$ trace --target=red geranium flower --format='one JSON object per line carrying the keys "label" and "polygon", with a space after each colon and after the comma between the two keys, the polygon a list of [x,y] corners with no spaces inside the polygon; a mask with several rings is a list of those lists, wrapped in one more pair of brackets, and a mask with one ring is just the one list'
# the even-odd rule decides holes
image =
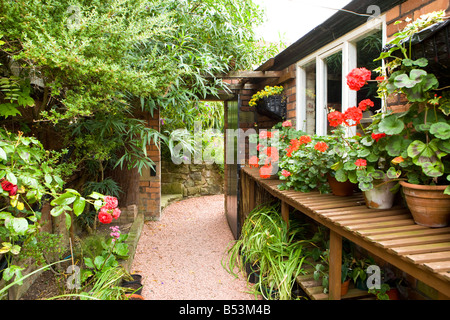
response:
{"label": "red geranium flower", "polygon": [[329,126],[336,127],[342,124],[344,120],[344,116],[341,112],[337,111],[335,111],[328,114],[328,120],[330,124],[331,125]]}
{"label": "red geranium flower", "polygon": [[311,137],[307,135],[303,136],[302,135],[299,139],[301,143],[302,144],[306,144],[312,141]]}
{"label": "red geranium flower", "polygon": [[288,171],[283,169],[281,174],[285,177],[288,177],[292,174]]}
{"label": "red geranium flower", "polygon": [[272,138],[272,133],[270,131],[264,130],[260,132],[259,137],[261,139],[265,139]]}
{"label": "red geranium flower", "polygon": [[358,159],[355,161],[355,165],[359,167],[366,167],[367,165],[367,161],[364,159]]}
{"label": "red geranium flower", "polygon": [[320,152],[324,152],[328,149],[328,145],[324,142],[318,142],[314,147],[314,149],[320,151]]}
{"label": "red geranium flower", "polygon": [[[361,120],[363,116],[362,112],[359,108],[355,107],[350,107],[352,108],[347,109],[344,114],[344,121],[347,126],[355,126],[360,123]],[[350,120],[354,122],[353,123],[349,122]]]}
{"label": "red geranium flower", "polygon": [[284,121],[282,124],[282,127],[292,127],[292,124],[290,120],[286,120],[288,121]]}
{"label": "red geranium flower", "polygon": [[365,68],[354,68],[347,76],[347,84],[351,90],[358,91],[367,83],[367,81],[371,79],[371,71],[370,71]]}
{"label": "red geranium flower", "polygon": [[386,136],[386,134],[384,133],[380,133],[378,134],[372,133],[371,137],[377,142],[378,142],[378,140]]}
{"label": "red geranium flower", "polygon": [[266,150],[266,155],[271,158],[271,160],[275,162],[279,160],[279,155],[278,151],[276,147],[268,147]]}
{"label": "red geranium flower", "polygon": [[250,167],[258,167],[259,160],[257,156],[253,156],[249,158],[249,163]]}
{"label": "red geranium flower", "polygon": [[362,111],[366,111],[367,107],[372,107],[374,106],[374,102],[373,101],[369,99],[364,99],[366,100],[363,100],[359,103],[358,108]]}
{"label": "red geranium flower", "polygon": [[273,168],[271,164],[267,164],[269,165],[263,165],[265,166],[261,167],[259,171],[260,175],[261,178],[266,179],[271,178],[269,177],[273,174],[272,173]]}

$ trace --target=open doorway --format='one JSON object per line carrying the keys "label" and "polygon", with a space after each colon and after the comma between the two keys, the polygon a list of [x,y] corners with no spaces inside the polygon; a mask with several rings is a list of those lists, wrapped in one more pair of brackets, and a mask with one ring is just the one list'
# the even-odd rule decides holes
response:
{"label": "open doorway", "polygon": [[170,110],[161,113],[161,131],[171,140],[166,144],[161,146],[161,210],[174,201],[197,196],[224,194],[224,101],[196,101],[185,107],[183,114],[175,114]]}

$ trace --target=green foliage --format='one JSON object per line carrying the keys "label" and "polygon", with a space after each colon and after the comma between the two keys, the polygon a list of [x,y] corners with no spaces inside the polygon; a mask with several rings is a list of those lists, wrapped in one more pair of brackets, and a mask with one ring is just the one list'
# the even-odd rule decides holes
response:
{"label": "green foliage", "polygon": [[[65,138],[64,145],[76,149],[70,160],[81,169],[87,162],[98,161],[104,169],[108,165],[142,169],[153,165],[146,155],[146,146],[151,142],[167,142],[166,138],[156,131],[146,128],[142,122],[135,119],[141,109],[154,115],[155,109],[160,108],[175,116],[170,118],[175,120],[183,117],[188,105],[208,95],[216,95],[219,89],[224,89],[224,83],[214,75],[225,73],[233,68],[244,69],[265,60],[272,52],[258,46],[253,31],[254,24],[261,22],[261,12],[252,1],[223,0],[219,1],[132,0],[120,1],[47,1],[33,0],[25,3],[9,2],[2,5],[0,12],[3,57],[14,59],[20,65],[18,78],[21,82],[31,76],[37,80],[20,91],[26,97],[16,100],[23,105],[32,105],[32,100],[40,102],[33,106],[33,119],[27,119],[24,123],[37,123],[40,129],[57,130],[59,135]],[[20,118],[19,109],[7,102],[4,106],[4,116]],[[16,90],[18,86],[11,77],[4,77],[5,90]],[[5,74],[11,74],[10,65],[4,62]]]}
{"label": "green foliage", "polygon": [[[385,76],[390,72],[388,79],[379,85],[379,96],[385,99],[389,95],[393,93],[403,93],[411,104],[410,108],[405,113],[389,113],[385,111],[383,115],[375,118],[373,124],[379,132],[389,135],[387,149],[389,156],[401,157],[399,164],[403,173],[403,177],[413,184],[448,184],[449,173],[448,164],[450,129],[448,114],[448,90],[440,89],[438,80],[434,75],[427,72],[428,61],[424,57],[416,60],[411,60],[411,42],[414,38],[416,33],[433,24],[442,22],[443,12],[436,12],[415,21],[394,36],[389,50],[380,54],[379,59],[386,59],[385,69],[379,67],[378,71]],[[450,194],[450,187],[444,192]]]}
{"label": "green foliage", "polygon": [[89,277],[94,276],[94,278],[99,278],[103,273],[108,272],[112,268],[116,268],[119,264],[118,259],[127,259],[129,251],[128,246],[125,242],[129,235],[125,233],[116,238],[110,237],[105,242],[104,236],[98,235],[87,238],[82,245],[83,260],[85,265],[87,268],[82,270],[82,282],[85,282]]}
{"label": "green foliage", "polygon": [[20,258],[24,260],[29,257],[33,259],[36,266],[40,265],[44,265],[51,262],[61,260],[64,253],[65,248],[62,242],[62,234],[53,234],[46,232],[41,232],[31,239],[23,246],[20,254]]}
{"label": "green foliage", "polygon": [[277,205],[268,206],[262,205],[251,212],[243,224],[240,239],[234,242],[232,246],[228,251],[228,260],[222,263],[224,267],[230,274],[236,276],[235,267],[244,272],[246,263],[259,273],[258,282],[255,287],[255,294],[261,294],[267,299],[274,299],[287,300],[292,299],[291,293],[296,277],[303,272],[302,265],[306,256],[304,248],[305,228],[295,220],[290,220],[289,228],[282,218]]}

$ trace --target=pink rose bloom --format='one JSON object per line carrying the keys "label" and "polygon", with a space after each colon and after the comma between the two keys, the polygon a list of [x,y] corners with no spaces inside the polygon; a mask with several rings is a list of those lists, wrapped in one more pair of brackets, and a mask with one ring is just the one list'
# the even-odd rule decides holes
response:
{"label": "pink rose bloom", "polygon": [[112,211],[112,216],[114,219],[118,219],[120,217],[121,211],[119,208],[114,208],[113,213]]}
{"label": "pink rose bloom", "polygon": [[118,202],[117,198],[110,196],[106,196],[105,195],[104,200],[106,204],[104,205],[108,208],[106,209],[113,209],[117,207],[118,206]]}

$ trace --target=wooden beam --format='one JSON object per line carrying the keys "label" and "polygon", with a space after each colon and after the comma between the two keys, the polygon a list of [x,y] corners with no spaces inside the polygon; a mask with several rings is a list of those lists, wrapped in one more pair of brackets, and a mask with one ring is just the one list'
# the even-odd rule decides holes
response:
{"label": "wooden beam", "polygon": [[217,78],[228,79],[254,78],[256,79],[261,78],[278,78],[282,76],[284,72],[280,71],[232,71],[227,74],[221,75],[216,75]]}
{"label": "wooden beam", "polygon": [[274,64],[275,59],[274,58],[270,58],[270,59],[266,61],[266,62],[256,69],[256,71],[265,71],[271,68]]}

